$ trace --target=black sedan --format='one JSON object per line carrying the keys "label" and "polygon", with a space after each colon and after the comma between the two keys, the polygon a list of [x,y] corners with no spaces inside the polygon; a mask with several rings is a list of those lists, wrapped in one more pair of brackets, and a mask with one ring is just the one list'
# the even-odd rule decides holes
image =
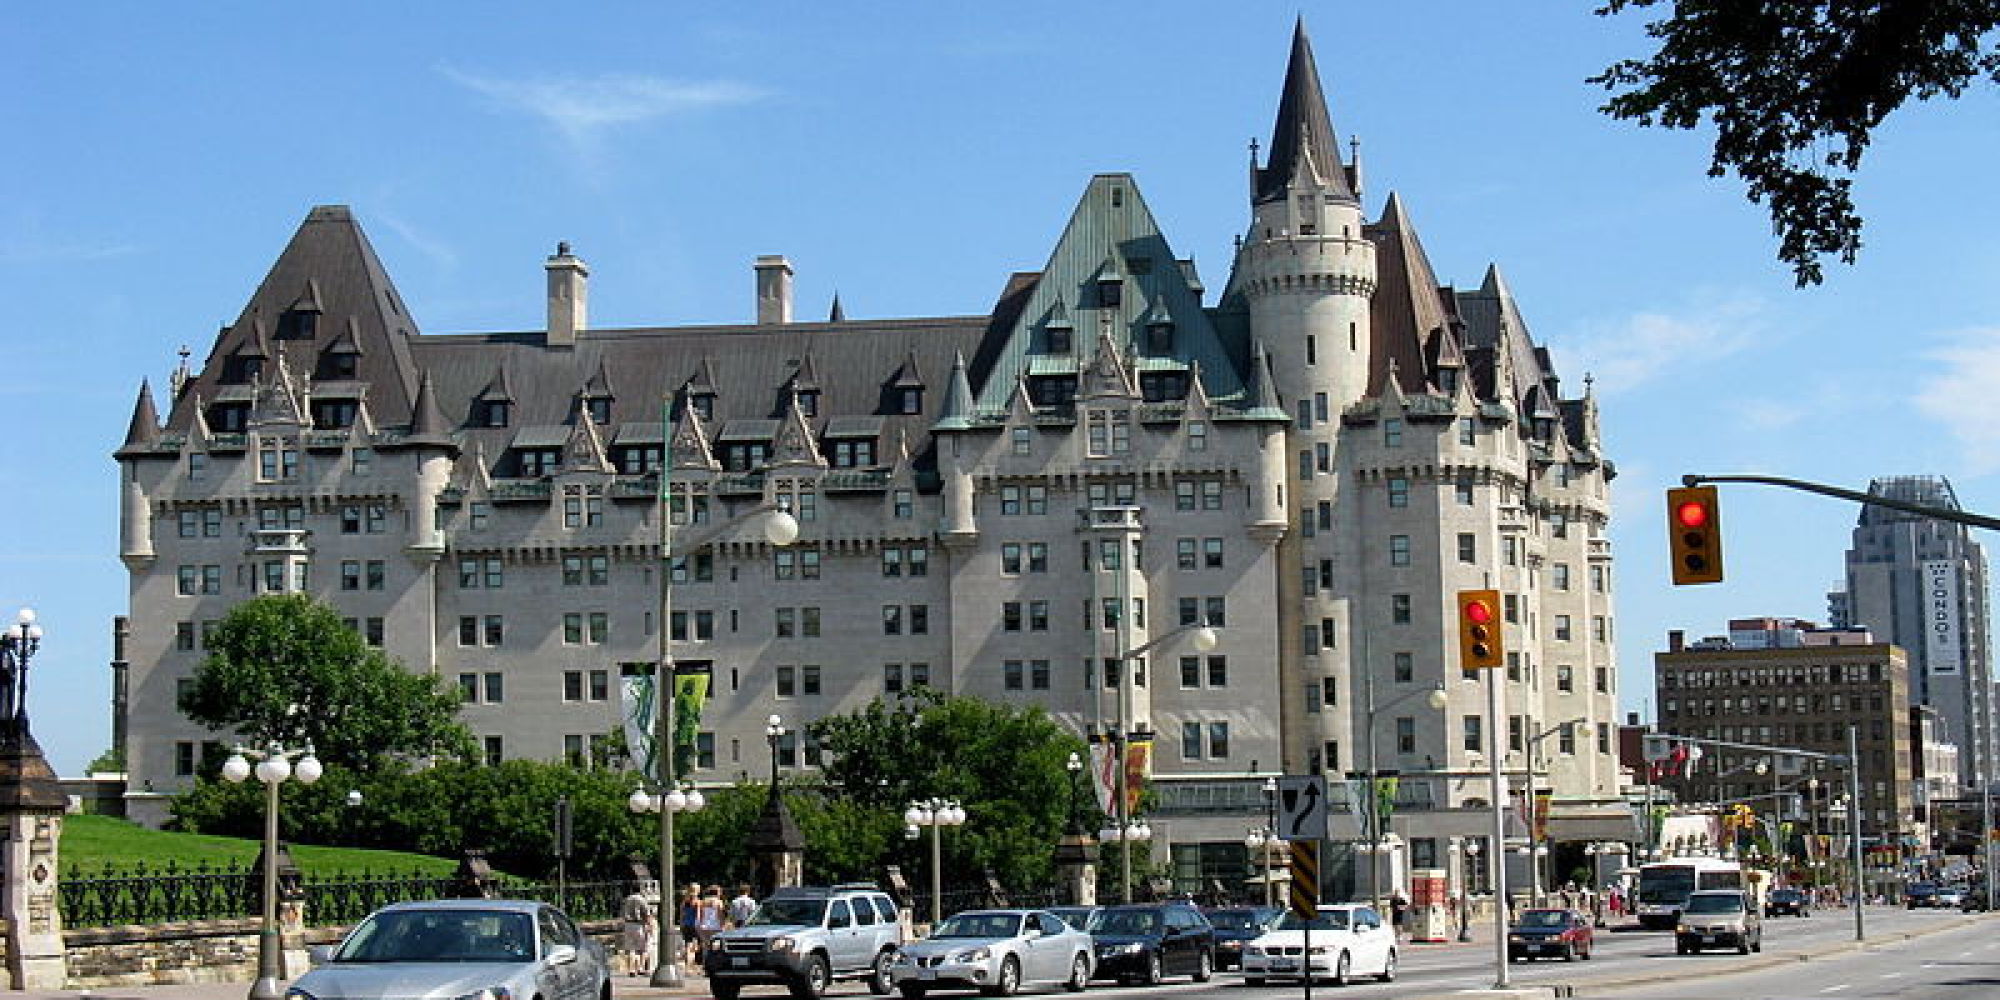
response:
{"label": "black sedan", "polygon": [[1802,890],[1794,888],[1779,888],[1770,891],[1765,903],[1765,916],[1790,915],[1804,917],[1810,915],[1811,906],[1809,895]]}
{"label": "black sedan", "polygon": [[1254,906],[1205,908],[1203,912],[1215,929],[1216,948],[1215,963],[1217,969],[1234,969],[1241,967],[1242,951],[1245,943],[1258,937],[1273,929],[1285,910],[1276,907]]}
{"label": "black sedan", "polygon": [[1215,942],[1214,929],[1197,908],[1190,903],[1165,903],[1107,907],[1093,919],[1090,929],[1096,948],[1096,978],[1115,978],[1125,983],[1157,984],[1167,975],[1188,974],[1197,982],[1207,982],[1213,975]]}

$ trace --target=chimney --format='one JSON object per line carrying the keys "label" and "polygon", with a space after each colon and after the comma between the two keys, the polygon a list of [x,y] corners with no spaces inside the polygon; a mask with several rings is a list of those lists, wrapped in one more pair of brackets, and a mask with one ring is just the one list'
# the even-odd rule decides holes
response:
{"label": "chimney", "polygon": [[588,267],[571,253],[570,243],[559,242],[555,253],[545,263],[547,274],[547,312],[546,345],[573,347],[577,338],[586,328]]}
{"label": "chimney", "polygon": [[757,304],[757,325],[791,324],[793,300],[792,285],[793,270],[787,259],[781,255],[760,255],[755,261]]}
{"label": "chimney", "polygon": [[1683,651],[1685,644],[1685,634],[1683,630],[1669,630],[1668,635],[1668,652],[1676,653]]}

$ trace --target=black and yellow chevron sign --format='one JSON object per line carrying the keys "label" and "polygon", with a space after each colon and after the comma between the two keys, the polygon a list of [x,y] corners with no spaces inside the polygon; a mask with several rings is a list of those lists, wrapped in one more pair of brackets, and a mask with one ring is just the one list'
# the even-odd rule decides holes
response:
{"label": "black and yellow chevron sign", "polygon": [[1317,918],[1320,880],[1320,867],[1319,842],[1314,840],[1290,841],[1290,909],[1304,920],[1311,920]]}

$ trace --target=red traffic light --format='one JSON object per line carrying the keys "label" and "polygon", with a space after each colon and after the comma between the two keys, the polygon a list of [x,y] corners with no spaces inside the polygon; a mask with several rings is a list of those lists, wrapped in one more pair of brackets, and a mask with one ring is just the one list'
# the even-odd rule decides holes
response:
{"label": "red traffic light", "polygon": [[1687,528],[1699,528],[1705,526],[1709,520],[1708,506],[1698,501],[1687,501],[1678,505],[1676,509],[1676,517],[1680,525]]}
{"label": "red traffic light", "polygon": [[1474,600],[1464,604],[1464,614],[1467,619],[1474,624],[1483,625],[1490,623],[1493,617],[1493,609],[1487,602]]}

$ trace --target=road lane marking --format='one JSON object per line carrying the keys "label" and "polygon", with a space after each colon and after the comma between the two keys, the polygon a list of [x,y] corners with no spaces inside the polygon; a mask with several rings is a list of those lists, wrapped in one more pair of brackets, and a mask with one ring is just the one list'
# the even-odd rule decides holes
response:
{"label": "road lane marking", "polygon": [[1831,986],[1822,989],[1821,992],[1828,993],[1837,992],[1848,989],[1851,984],[1841,984],[1837,985]]}

